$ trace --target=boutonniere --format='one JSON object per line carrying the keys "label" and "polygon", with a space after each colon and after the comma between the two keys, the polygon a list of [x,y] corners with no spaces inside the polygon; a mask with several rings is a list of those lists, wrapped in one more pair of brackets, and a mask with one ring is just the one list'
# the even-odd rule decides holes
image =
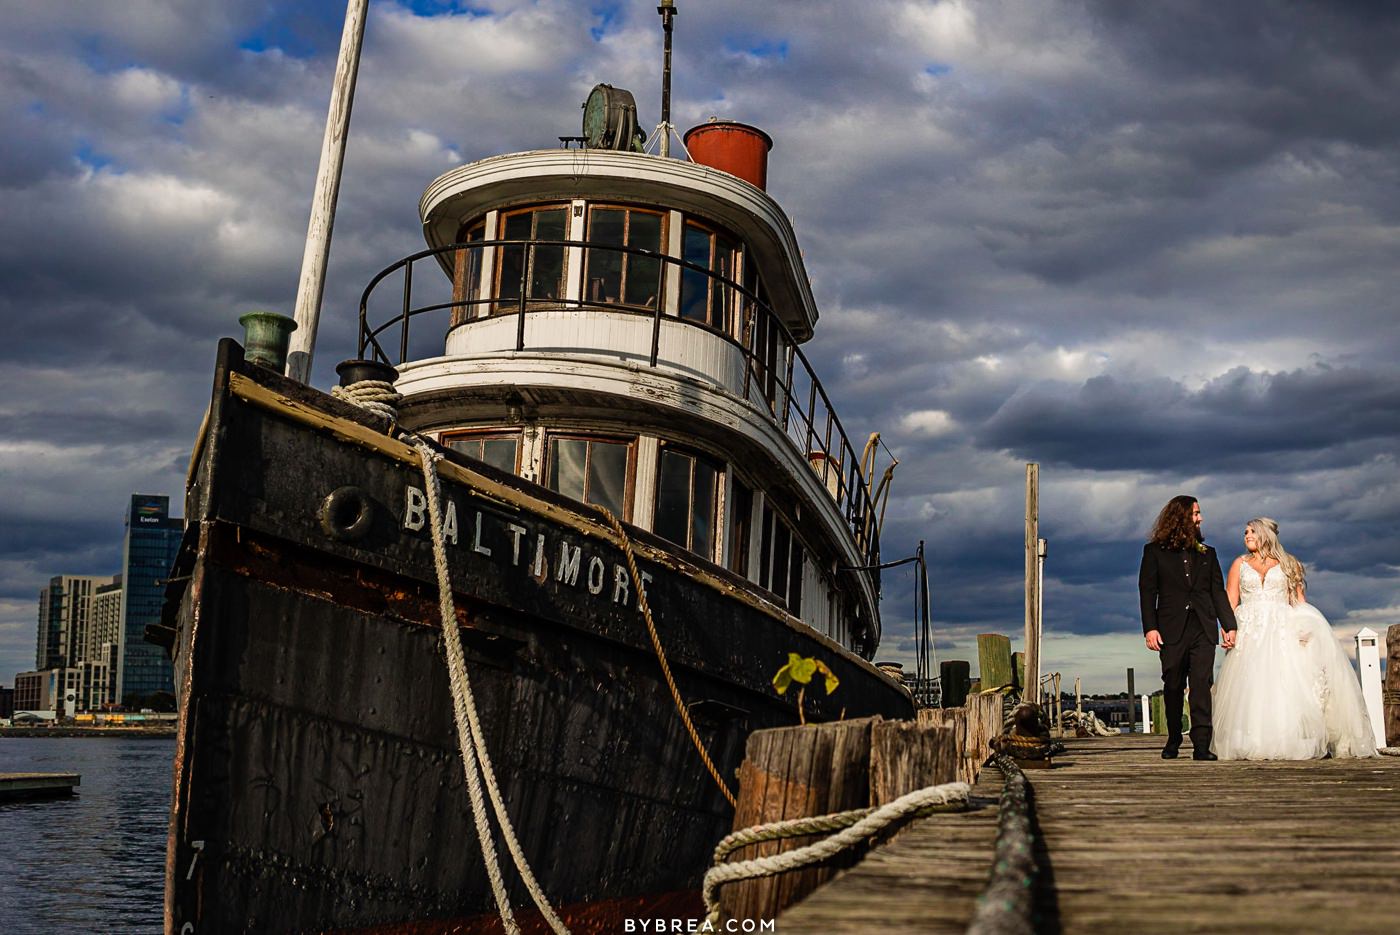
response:
{"label": "boutonniere", "polygon": [[1195,544],[1195,548],[1197,552],[1204,553],[1207,551],[1207,547],[1205,543],[1198,541]]}

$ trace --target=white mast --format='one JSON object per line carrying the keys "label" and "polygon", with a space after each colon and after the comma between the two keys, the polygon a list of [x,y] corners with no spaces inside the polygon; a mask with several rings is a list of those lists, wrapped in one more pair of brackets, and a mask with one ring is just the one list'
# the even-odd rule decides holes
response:
{"label": "white mast", "polygon": [[294,314],[297,327],[292,336],[286,374],[303,383],[309,382],[323,292],[327,262],[367,11],[368,0],[348,0],[346,15],[315,186]]}

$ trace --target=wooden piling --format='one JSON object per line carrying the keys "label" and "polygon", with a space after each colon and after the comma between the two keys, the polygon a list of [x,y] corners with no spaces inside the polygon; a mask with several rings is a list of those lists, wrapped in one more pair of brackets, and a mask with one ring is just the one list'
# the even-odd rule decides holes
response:
{"label": "wooden piling", "polygon": [[1031,702],[1039,702],[1041,624],[1039,509],[1039,463],[1026,463],[1025,539],[1025,584],[1024,643],[1026,655],[1023,677],[1021,681],[1023,700]]}
{"label": "wooden piling", "polygon": [[[870,776],[870,805],[880,806],[909,793],[928,786],[958,781],[962,778],[962,759],[957,728],[921,720],[919,721],[882,721],[874,725],[871,732]],[[925,709],[940,712],[947,709]]]}
{"label": "wooden piling", "polygon": [[1383,699],[1386,742],[1388,746],[1400,746],[1400,623],[1388,626],[1386,637],[1387,649],[1387,668],[1383,695]]}
{"label": "wooden piling", "polygon": [[1154,734],[1166,734],[1165,699],[1161,694],[1152,695],[1149,702],[1150,710],[1150,732]]}
{"label": "wooden piling", "polygon": [[1013,684],[1023,699],[1031,700],[1031,693],[1028,689],[1027,683],[1026,652],[1014,652],[1012,656],[1013,678]]}
{"label": "wooden piling", "polygon": [[957,780],[975,784],[982,765],[990,754],[990,741],[1001,732],[1002,724],[1002,700],[1000,694],[969,695],[965,707],[947,709],[923,709],[918,712],[918,723],[952,728],[959,761]]}
{"label": "wooden piling", "polygon": [[982,634],[977,637],[979,664],[979,680],[981,690],[987,691],[1013,684],[1014,675],[1009,637],[999,634]]}
{"label": "wooden piling", "polygon": [[[779,820],[820,815],[869,806],[872,727],[882,719],[872,718],[757,731],[749,736],[744,760],[739,771],[740,793],[733,826],[736,830]],[[725,886],[720,894],[724,914],[735,919],[771,919],[842,869],[855,863],[863,851],[857,847],[828,864]],[[730,859],[736,861],[782,853],[811,843],[823,836],[816,835],[754,845],[740,849]]]}
{"label": "wooden piling", "polygon": [[947,660],[940,663],[940,672],[942,692],[942,708],[953,708],[963,706],[969,693],[970,679],[970,663],[963,660]]}

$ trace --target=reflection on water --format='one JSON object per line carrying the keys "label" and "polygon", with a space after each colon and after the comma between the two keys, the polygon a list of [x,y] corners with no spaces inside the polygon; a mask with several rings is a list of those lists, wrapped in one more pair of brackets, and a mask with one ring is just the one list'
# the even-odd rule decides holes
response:
{"label": "reflection on water", "polygon": [[175,743],[173,739],[101,738],[6,738],[0,738],[0,772],[76,772],[82,775],[79,795],[71,799],[0,804],[0,931],[7,933],[94,932],[157,932],[161,929],[165,840]]}

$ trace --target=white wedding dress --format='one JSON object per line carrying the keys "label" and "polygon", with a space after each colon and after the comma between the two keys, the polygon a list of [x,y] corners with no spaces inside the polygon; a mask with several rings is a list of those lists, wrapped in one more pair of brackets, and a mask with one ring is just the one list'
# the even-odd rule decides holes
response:
{"label": "white wedding dress", "polygon": [[1307,759],[1325,757],[1370,757],[1378,754],[1356,674],[1323,615],[1307,602],[1289,605],[1287,579],[1280,566],[1269,568],[1263,577],[1245,560],[1240,569],[1240,602],[1234,613],[1238,624],[1235,648],[1227,652],[1213,695],[1213,751],[1221,760]]}

